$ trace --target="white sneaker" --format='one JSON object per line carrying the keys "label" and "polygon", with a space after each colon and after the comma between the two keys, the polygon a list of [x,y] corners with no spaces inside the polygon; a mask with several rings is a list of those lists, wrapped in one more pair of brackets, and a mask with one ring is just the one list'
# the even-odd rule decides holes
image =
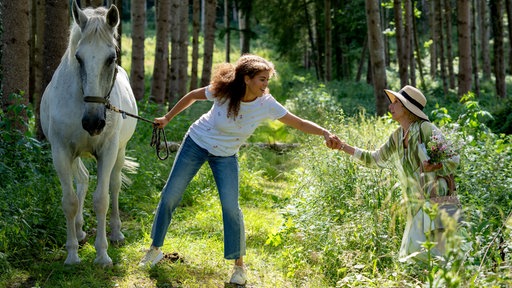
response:
{"label": "white sneaker", "polygon": [[245,266],[239,266],[235,265],[234,268],[234,272],[231,278],[230,283],[241,285],[245,285],[247,283],[247,279],[246,270]]}
{"label": "white sneaker", "polygon": [[163,258],[163,254],[161,250],[157,248],[153,247],[152,246],[146,254],[144,258],[140,261],[139,266],[145,266],[149,264],[152,267],[156,264]]}

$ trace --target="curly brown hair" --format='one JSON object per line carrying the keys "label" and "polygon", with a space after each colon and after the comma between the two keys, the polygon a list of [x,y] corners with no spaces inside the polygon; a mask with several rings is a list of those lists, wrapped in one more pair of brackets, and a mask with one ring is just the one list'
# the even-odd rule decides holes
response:
{"label": "curly brown hair", "polygon": [[216,67],[212,77],[210,89],[215,97],[221,100],[221,104],[229,100],[228,111],[228,117],[235,119],[238,115],[240,107],[240,104],[246,92],[246,85],[244,80],[244,76],[248,76],[252,79],[258,73],[262,71],[268,71],[271,79],[276,73],[273,63],[259,56],[248,54],[244,54],[235,64],[225,63],[221,64]]}

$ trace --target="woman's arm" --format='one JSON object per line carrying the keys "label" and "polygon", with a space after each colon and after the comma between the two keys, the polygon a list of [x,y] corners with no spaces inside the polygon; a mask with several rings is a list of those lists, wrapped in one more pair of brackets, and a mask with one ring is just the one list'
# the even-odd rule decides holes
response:
{"label": "woman's arm", "polygon": [[303,119],[297,116],[290,112],[289,111],[286,115],[278,119],[278,120],[287,125],[308,134],[319,135],[323,135],[326,142],[326,146],[333,149],[337,149],[341,146],[341,142],[339,138],[335,135],[330,132],[326,129],[311,121]]}
{"label": "woman's arm", "polygon": [[188,93],[177,102],[172,109],[167,112],[164,116],[160,117],[154,119],[154,122],[158,125],[159,129],[164,127],[177,115],[190,106],[195,102],[199,100],[207,100],[205,92],[207,87],[203,87],[194,90]]}

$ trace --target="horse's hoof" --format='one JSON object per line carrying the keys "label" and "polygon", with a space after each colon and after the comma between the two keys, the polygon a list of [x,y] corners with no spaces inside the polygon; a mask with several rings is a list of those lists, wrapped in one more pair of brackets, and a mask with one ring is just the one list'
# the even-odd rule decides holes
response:
{"label": "horse's hoof", "polygon": [[108,256],[104,257],[98,257],[94,260],[94,264],[96,264],[102,267],[102,268],[106,268],[114,266],[113,265],[113,263],[110,257]]}
{"label": "horse's hoof", "polygon": [[75,265],[80,263],[81,261],[78,255],[71,255],[69,253],[64,263],[66,265]]}

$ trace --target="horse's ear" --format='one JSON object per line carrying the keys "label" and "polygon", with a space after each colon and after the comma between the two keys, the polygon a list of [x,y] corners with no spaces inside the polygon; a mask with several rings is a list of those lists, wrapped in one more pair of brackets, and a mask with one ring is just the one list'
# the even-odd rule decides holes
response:
{"label": "horse's ear", "polygon": [[113,28],[117,27],[117,24],[118,26],[120,20],[119,11],[115,5],[112,5],[108,11],[106,16],[106,20],[109,25]]}
{"label": "horse's ear", "polygon": [[86,15],[83,12],[77,2],[77,0],[74,0],[73,3],[72,8],[72,12],[74,20],[78,26],[82,29],[85,27],[88,19]]}

